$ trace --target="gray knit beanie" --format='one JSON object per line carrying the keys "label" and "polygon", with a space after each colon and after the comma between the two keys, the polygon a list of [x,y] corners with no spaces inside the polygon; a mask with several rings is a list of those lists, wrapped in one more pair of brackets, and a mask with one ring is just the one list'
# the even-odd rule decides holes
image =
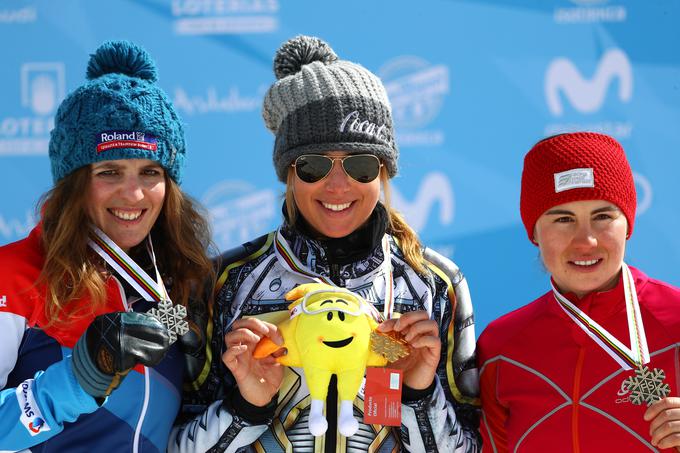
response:
{"label": "gray knit beanie", "polygon": [[397,173],[398,150],[395,142],[390,103],[383,85],[379,78],[360,65],[339,59],[331,48],[323,41],[315,37],[299,36],[284,43],[277,52],[274,61],[274,71],[278,80],[272,85],[266,94],[263,105],[263,117],[266,125],[276,136],[273,157],[274,164],[279,180],[285,182],[289,166],[301,155],[309,153],[323,153],[336,150],[356,154],[366,153],[375,155],[381,159],[391,178]]}

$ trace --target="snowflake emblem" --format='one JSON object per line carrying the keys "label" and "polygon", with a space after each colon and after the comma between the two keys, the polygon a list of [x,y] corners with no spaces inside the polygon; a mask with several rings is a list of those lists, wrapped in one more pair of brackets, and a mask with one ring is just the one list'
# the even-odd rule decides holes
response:
{"label": "snowflake emblem", "polygon": [[665,372],[661,369],[656,368],[651,371],[646,366],[635,370],[635,375],[625,379],[622,384],[622,395],[630,392],[630,401],[634,404],[639,405],[645,403],[649,406],[653,403],[667,396],[670,392],[670,388],[668,384],[663,382],[665,378]]}
{"label": "snowflake emblem", "polygon": [[160,320],[163,325],[168,329],[170,337],[170,344],[174,343],[177,339],[185,334],[189,331],[189,326],[186,320],[187,312],[185,307],[181,305],[174,305],[171,301],[166,299],[159,302],[156,308],[151,309],[148,313]]}
{"label": "snowflake emblem", "polygon": [[409,351],[407,343],[401,339],[389,334],[382,334],[375,331],[371,333],[370,341],[372,350],[378,354],[382,355],[390,362],[394,362],[401,358],[406,357],[409,353]]}

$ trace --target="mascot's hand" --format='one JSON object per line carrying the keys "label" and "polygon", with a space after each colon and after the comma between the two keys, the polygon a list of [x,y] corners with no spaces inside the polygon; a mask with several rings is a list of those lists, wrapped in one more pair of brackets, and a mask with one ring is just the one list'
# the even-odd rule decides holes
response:
{"label": "mascot's hand", "polygon": [[107,397],[119,385],[130,370],[138,364],[149,366],[155,366],[163,359],[170,345],[170,336],[165,326],[155,317],[146,313],[128,312],[116,312],[97,316],[78,341],[73,351],[72,367],[75,375],[83,389],[95,398]]}

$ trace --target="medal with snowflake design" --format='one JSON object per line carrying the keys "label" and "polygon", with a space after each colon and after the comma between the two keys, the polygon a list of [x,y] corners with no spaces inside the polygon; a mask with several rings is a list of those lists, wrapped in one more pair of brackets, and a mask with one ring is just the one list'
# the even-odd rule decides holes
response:
{"label": "medal with snowflake design", "polygon": [[174,343],[177,339],[185,334],[189,331],[189,326],[186,320],[187,312],[185,307],[181,305],[175,305],[169,300],[166,299],[159,302],[156,308],[151,309],[148,313],[156,317],[168,329],[170,336],[170,344]]}
{"label": "medal with snowflake design", "polygon": [[665,373],[662,369],[654,368],[651,372],[646,365],[635,370],[635,375],[625,379],[622,384],[622,388],[626,393],[630,392],[630,399],[631,403],[638,405],[645,403],[649,406],[653,403],[667,396],[670,392],[670,388],[668,384],[664,383]]}
{"label": "medal with snowflake design", "polygon": [[395,334],[391,333],[380,333],[375,331],[371,333],[370,340],[370,347],[374,352],[383,356],[390,362],[394,362],[408,355],[409,351],[407,343]]}

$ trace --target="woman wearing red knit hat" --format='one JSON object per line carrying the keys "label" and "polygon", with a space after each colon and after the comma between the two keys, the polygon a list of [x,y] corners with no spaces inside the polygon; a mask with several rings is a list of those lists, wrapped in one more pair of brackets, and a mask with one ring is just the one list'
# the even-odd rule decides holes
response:
{"label": "woman wearing red knit hat", "polygon": [[522,178],[520,210],[530,240],[539,248],[542,261],[551,276],[551,290],[533,302],[492,322],[479,338],[478,347],[483,415],[481,429],[485,451],[569,452],[658,451],[680,445],[680,351],[680,289],[651,278],[623,262],[626,242],[634,229],[636,194],[631,170],[621,145],[611,137],[597,133],[579,132],[554,136],[538,142],[525,157]]}

